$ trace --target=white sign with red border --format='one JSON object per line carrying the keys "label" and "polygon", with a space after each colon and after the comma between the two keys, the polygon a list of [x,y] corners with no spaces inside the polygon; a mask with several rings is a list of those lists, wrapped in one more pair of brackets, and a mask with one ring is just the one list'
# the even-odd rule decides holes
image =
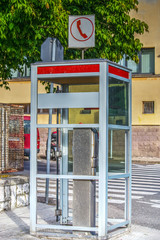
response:
{"label": "white sign with red border", "polygon": [[95,15],[85,15],[81,16],[69,16],[69,32],[68,37],[69,35],[68,42],[68,47],[71,48],[87,48],[94,47],[95,45]]}

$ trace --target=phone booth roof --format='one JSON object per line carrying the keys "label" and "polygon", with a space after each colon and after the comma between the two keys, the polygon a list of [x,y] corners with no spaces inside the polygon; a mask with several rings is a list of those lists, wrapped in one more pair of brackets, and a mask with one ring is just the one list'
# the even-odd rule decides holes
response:
{"label": "phone booth roof", "polygon": [[119,78],[130,79],[130,74],[131,70],[118,64],[117,64],[106,59],[89,59],[85,60],[69,60],[61,62],[38,62],[31,65],[37,66],[37,78],[41,80],[55,82],[53,83],[62,84],[72,85],[79,84],[98,84],[99,82],[99,78],[102,73],[101,68],[105,65],[107,69],[107,74],[112,74]]}

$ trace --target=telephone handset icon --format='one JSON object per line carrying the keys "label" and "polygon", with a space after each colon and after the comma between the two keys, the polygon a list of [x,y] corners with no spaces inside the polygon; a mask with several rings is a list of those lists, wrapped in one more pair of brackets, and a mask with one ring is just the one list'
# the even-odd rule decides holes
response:
{"label": "telephone handset icon", "polygon": [[83,38],[88,38],[88,36],[84,33],[82,31],[80,27],[81,23],[81,20],[78,20],[77,23],[77,28],[80,34]]}

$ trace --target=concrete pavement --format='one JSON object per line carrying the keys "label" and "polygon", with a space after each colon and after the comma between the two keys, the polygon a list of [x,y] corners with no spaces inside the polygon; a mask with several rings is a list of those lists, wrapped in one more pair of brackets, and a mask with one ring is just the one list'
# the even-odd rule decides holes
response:
{"label": "concrete pavement", "polygon": [[[39,233],[38,236],[31,236],[29,230],[30,226],[29,207],[23,207],[8,211],[4,211],[0,213],[0,240],[14,240],[25,239],[23,240],[32,239],[57,239],[55,240],[61,239],[65,240],[70,239],[76,240],[81,239],[96,239],[96,237],[88,235],[87,236],[77,235],[72,235],[66,234],[65,236],[59,237],[56,233],[54,234],[47,232],[44,234]],[[109,236],[111,240],[160,240],[160,230],[157,230],[137,225],[132,225],[130,229],[126,231],[115,236]],[[54,205],[47,205],[43,203],[38,203],[38,210],[37,208],[38,215],[38,219],[39,223],[53,223],[54,219]],[[146,164],[149,160],[153,163],[160,163],[160,159],[156,159],[150,158],[152,159],[140,158],[141,159],[133,159],[133,162],[138,161],[138,163]],[[22,172],[22,175],[29,175],[29,170]]]}
{"label": "concrete pavement", "polygon": [[[4,211],[0,213],[0,240],[14,240],[25,239],[23,240],[32,239],[57,239],[55,240],[62,239],[66,240],[68,239],[72,239],[76,240],[81,239],[97,239],[95,238],[97,237],[88,235],[88,236],[80,234],[76,235],[72,235],[66,234],[64,237],[64,233],[61,237],[55,233],[54,235],[48,232],[45,233],[45,235],[40,233],[36,236],[31,236],[29,230],[30,223],[29,212],[29,207],[20,207],[22,208],[18,208],[11,211]],[[130,230],[125,231],[122,235],[122,233],[115,236],[110,236],[110,240],[159,240],[160,238],[160,231],[140,226],[134,225],[132,225],[130,229]],[[38,215],[38,219],[39,223],[49,223],[54,221],[54,206],[50,205],[47,205],[43,203],[38,203],[38,207],[37,209]]]}

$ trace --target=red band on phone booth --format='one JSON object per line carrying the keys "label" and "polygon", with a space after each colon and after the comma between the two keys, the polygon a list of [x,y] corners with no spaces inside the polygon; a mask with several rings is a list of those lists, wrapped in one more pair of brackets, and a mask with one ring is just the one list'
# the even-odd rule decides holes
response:
{"label": "red band on phone booth", "polygon": [[108,69],[109,73],[122,77],[129,79],[129,72],[126,71],[115,67],[109,65],[109,71]]}
{"label": "red band on phone booth", "polygon": [[40,74],[54,74],[77,73],[88,73],[92,72],[94,73],[99,72],[99,64],[89,64],[85,65],[73,65],[57,66],[48,66],[38,67],[37,73]]}

